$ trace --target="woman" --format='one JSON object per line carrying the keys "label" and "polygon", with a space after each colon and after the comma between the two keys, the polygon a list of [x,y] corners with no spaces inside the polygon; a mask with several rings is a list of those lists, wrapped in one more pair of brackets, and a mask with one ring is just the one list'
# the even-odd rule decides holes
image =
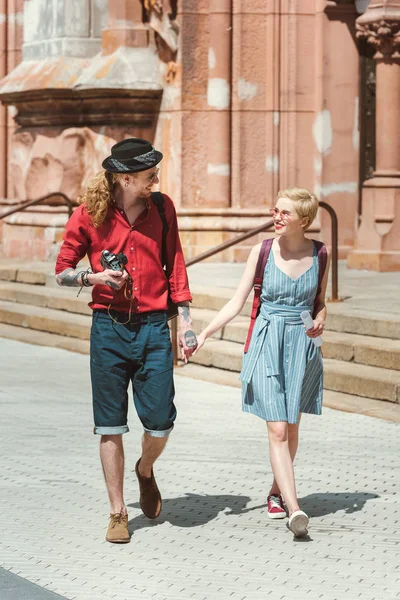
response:
{"label": "woman", "polygon": [[[315,195],[304,189],[295,188],[279,191],[276,205],[272,210],[276,235],[273,241],[264,273],[259,314],[256,320],[248,351],[244,356],[241,375],[243,411],[252,413],[267,421],[271,467],[275,477],[268,496],[268,516],[274,519],[286,517],[282,496],[289,511],[289,527],[296,537],[306,536],[309,518],[299,507],[296,491],[293,464],[298,444],[298,436],[301,413],[321,414],[323,382],[323,369],[321,351],[312,341],[323,333],[326,317],[325,293],[327,284],[329,265],[328,260],[319,288],[319,256],[316,243],[305,237],[305,232],[315,219],[318,208],[318,201]],[[258,244],[251,250],[243,276],[237,290],[232,298],[198,337],[198,351],[209,337],[239,314],[245,303],[254,283],[257,263],[262,244]],[[313,314],[314,326],[306,332],[299,313],[306,310]],[[326,251],[324,246],[320,245],[322,251]]]}

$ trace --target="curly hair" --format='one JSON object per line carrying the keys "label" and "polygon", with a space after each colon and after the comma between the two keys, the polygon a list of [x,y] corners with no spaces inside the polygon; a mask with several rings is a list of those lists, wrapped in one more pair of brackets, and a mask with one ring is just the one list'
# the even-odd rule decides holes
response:
{"label": "curly hair", "polygon": [[104,221],[107,215],[108,210],[113,201],[112,198],[112,193],[114,185],[119,176],[107,171],[101,171],[94,176],[89,182],[85,191],[82,195],[78,197],[78,202],[81,204],[85,204],[86,209],[92,220],[93,226],[96,228],[100,226]]}

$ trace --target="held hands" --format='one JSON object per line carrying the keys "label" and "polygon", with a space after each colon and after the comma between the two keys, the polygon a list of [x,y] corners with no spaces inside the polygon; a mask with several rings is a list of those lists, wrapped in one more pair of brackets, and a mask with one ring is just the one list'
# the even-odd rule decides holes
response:
{"label": "held hands", "polygon": [[203,332],[197,336],[197,346],[193,353],[193,355],[197,354],[204,344],[206,340],[206,338]]}
{"label": "held hands", "polygon": [[98,273],[92,274],[89,277],[89,282],[95,285],[99,284],[102,285],[106,285],[114,290],[118,290],[122,288],[126,281],[128,276],[127,272],[116,271],[109,269],[103,271]]}
{"label": "held hands", "polygon": [[306,335],[311,338],[317,338],[317,337],[322,335],[324,329],[325,323],[322,322],[318,320],[314,320],[314,327],[310,329],[306,330]]}
{"label": "held hands", "polygon": [[198,345],[197,339],[195,334],[193,330],[180,326],[178,333],[178,343],[180,348],[182,360],[187,364],[188,363],[188,359],[192,356]]}

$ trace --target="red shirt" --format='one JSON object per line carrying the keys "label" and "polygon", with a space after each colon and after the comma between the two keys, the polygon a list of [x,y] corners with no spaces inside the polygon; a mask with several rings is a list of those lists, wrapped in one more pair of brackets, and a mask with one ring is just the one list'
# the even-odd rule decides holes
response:
{"label": "red shirt", "polygon": [[[100,261],[101,252],[106,249],[115,254],[121,252],[125,254],[128,260],[126,267],[133,280],[133,295],[132,312],[137,313],[166,310],[168,297],[168,281],[162,266],[162,221],[156,206],[149,199],[149,206],[139,216],[131,227],[123,211],[111,206],[105,220],[97,229],[93,226],[84,204],[77,208],[67,223],[62,245],[57,260],[55,269],[56,275],[68,268],[75,269],[79,261],[87,255],[94,273],[103,271]],[[171,199],[164,193],[165,212],[169,228],[167,236],[167,266],[171,299],[175,303],[192,300],[178,230],[177,218],[174,205]],[[124,289],[115,291],[105,285],[94,285],[92,292],[92,302],[88,304],[92,309],[107,308],[110,304],[114,310],[129,312],[130,300],[125,298]]]}

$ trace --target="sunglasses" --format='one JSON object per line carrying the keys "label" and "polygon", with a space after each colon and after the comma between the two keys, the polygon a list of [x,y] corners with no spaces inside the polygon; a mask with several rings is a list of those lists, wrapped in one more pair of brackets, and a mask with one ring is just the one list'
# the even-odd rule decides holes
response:
{"label": "sunglasses", "polygon": [[275,207],[270,209],[270,213],[275,217],[277,217],[279,215],[282,220],[288,220],[292,214],[290,211],[283,209],[284,210],[280,210]]}
{"label": "sunglasses", "polygon": [[153,173],[153,174],[148,177],[147,180],[149,183],[153,183],[155,181],[159,174],[160,170],[161,169],[157,168],[156,169]]}

